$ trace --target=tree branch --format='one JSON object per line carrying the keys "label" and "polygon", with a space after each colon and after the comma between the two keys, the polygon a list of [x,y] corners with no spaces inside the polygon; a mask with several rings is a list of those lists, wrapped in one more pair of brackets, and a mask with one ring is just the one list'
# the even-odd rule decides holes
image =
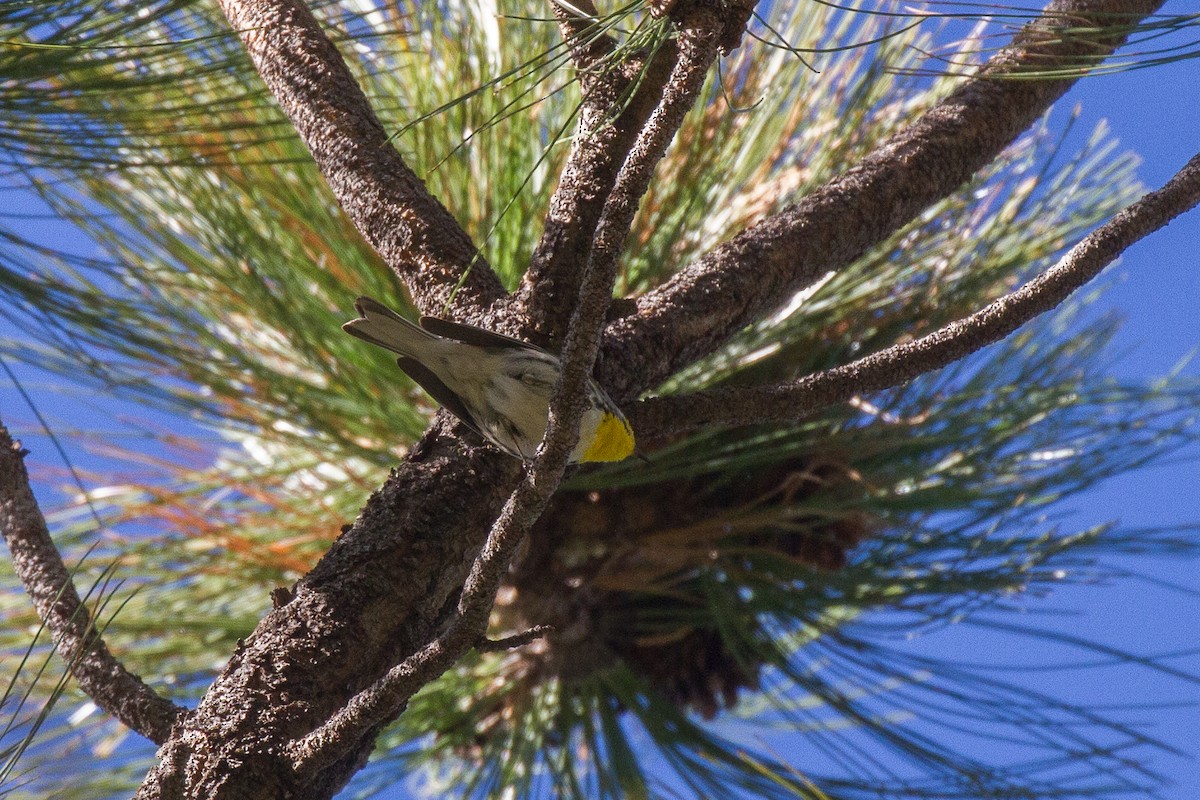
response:
{"label": "tree branch", "polygon": [[[460,589],[489,526],[515,483],[517,462],[485,448],[465,448],[442,428],[433,429],[375,495],[314,571],[299,583],[291,600],[270,613],[234,655],[226,669],[161,752],[162,763],[145,781],[138,797],[228,797],[331,796],[366,761],[377,728],[359,728],[343,755],[313,776],[297,774],[285,743],[300,741],[391,668],[432,640],[457,610]],[[332,68],[324,55],[305,62],[303,54],[331,49],[297,0],[277,0],[282,11],[261,8],[270,0],[221,0],[239,28],[256,27],[244,35],[260,70],[277,72],[267,83],[308,98],[296,107],[296,127],[330,125],[352,137],[334,146],[314,131],[304,135],[326,148],[318,163],[344,161],[357,179],[370,182],[379,142],[378,121],[361,119],[365,100],[350,109],[331,108],[328,121],[305,110],[343,102],[349,89],[336,82],[320,92],[305,88]],[[383,189],[375,185],[352,220],[367,234],[404,257],[408,250],[429,261],[407,267],[386,256],[397,269],[414,271],[418,304],[439,303],[474,251],[457,238],[442,243],[422,236],[437,234],[418,201],[424,191],[409,173],[396,181],[417,193],[387,200],[393,210],[414,203],[398,220],[372,213]],[[608,355],[629,356],[625,366],[612,366],[621,389],[656,383],[656,374],[713,343],[689,350],[681,339],[693,334],[677,319],[681,332],[654,333],[653,326],[665,324],[675,296],[665,291],[658,308],[648,307],[648,329],[620,325],[612,330],[625,336]],[[609,299],[590,290],[567,340],[562,393],[591,366],[588,321],[598,324]],[[624,196],[633,199],[596,228],[608,243],[593,249],[585,285],[602,286],[626,233],[619,221],[641,199],[631,176]],[[767,242],[747,264],[731,270],[730,280],[743,281],[742,272],[773,269],[781,244]],[[474,309],[487,309],[497,295],[475,284],[461,296]],[[832,217],[839,229],[867,223],[871,207],[864,203],[851,217]],[[337,168],[326,173],[343,203],[357,202]],[[742,309],[720,314],[715,325],[731,329],[731,318],[752,313],[753,302],[738,301]],[[548,437],[569,428],[556,400]],[[785,276],[773,282],[780,303],[796,279]],[[696,302],[695,313],[703,315],[715,299],[688,300],[682,293],[677,303]],[[658,334],[666,344],[663,356],[648,343]],[[363,155],[360,134],[377,143]],[[838,259],[854,248],[843,241]],[[994,114],[998,119],[1012,110],[1003,105]],[[392,235],[393,221],[405,232]],[[698,334],[716,339],[700,325]],[[548,444],[540,457],[553,453]]]}
{"label": "tree branch", "polygon": [[580,79],[584,96],[584,107],[591,105],[588,96],[597,91],[605,91],[608,85],[624,89],[623,76],[614,76],[602,68],[604,64],[617,51],[617,41],[603,32],[598,23],[599,13],[592,0],[574,0],[569,5],[559,0],[548,0],[564,41],[567,45]]}
{"label": "tree branch", "polygon": [[890,138],[856,166],[796,204],[768,218],[705,255],[662,286],[637,299],[638,313],[616,321],[608,327],[599,377],[618,399],[633,397],[715,349],[731,335],[829,271],[841,269],[914,218],[930,204],[950,194],[993,159],[1073,84],[1076,78],[1045,76],[1098,63],[1123,41],[1129,27],[1161,5],[1161,0],[1055,0],[975,77],[967,81],[913,125]]}
{"label": "tree branch", "polygon": [[1200,204],[1200,155],[1196,155],[1161,189],[1146,195],[1075,245],[1054,267],[978,311],[917,340],[899,344],[846,365],[814,374],[789,385],[742,389],[728,389],[649,399],[631,409],[635,426],[653,436],[675,433],[709,424],[741,425],[774,421],[793,421],[858,395],[902,385],[923,374],[947,366],[1003,338],[1037,316],[1058,306],[1072,293],[1090,281],[1134,243],[1166,225],[1170,220]]}
{"label": "tree branch", "polygon": [[435,640],[393,668],[374,685],[353,698],[326,723],[289,748],[298,773],[315,772],[346,756],[349,746],[396,716],[417,690],[447,670],[484,636],[496,593],[518,547],[541,514],[561,482],[570,453],[578,439],[580,421],[587,406],[586,385],[599,344],[599,331],[611,296],[617,256],[657,163],[704,84],[705,75],[717,52],[720,18],[706,9],[688,14],[680,27],[679,58],[660,101],[641,132],[615,182],[597,228],[596,243],[585,269],[581,297],[571,321],[563,356],[563,368],[550,408],[550,419],[539,454],[497,518],[463,588],[455,621]]}
{"label": "tree branch", "polygon": [[[290,601],[274,610],[247,639],[189,719],[186,728],[162,749],[160,765],[147,776],[138,797],[205,796],[271,797],[300,792],[311,797],[330,796],[355,772],[370,752],[376,730],[366,729],[350,747],[338,746],[345,755],[316,775],[297,775],[281,744],[300,739],[332,716],[347,701],[405,655],[415,652],[444,627],[472,559],[511,482],[517,463],[493,452],[478,449],[465,458],[458,443],[446,437],[444,428],[431,431],[316,568],[299,584]],[[270,59],[288,56],[268,50],[256,62],[267,71]],[[238,763],[237,775],[229,773],[229,764]]]}
{"label": "tree branch", "polygon": [[[578,289],[579,266],[588,260],[600,216],[620,170],[647,119],[667,85],[678,56],[675,44],[668,41],[660,50],[619,64],[609,63],[615,54],[612,39],[598,36],[594,25],[551,0],[565,40],[572,45],[572,55],[583,86],[584,95],[577,135],[548,211],[546,226],[518,296],[530,325],[525,334],[552,340],[561,339]],[[721,13],[718,47],[726,55],[739,46],[755,0],[740,0],[726,4]],[[677,2],[669,11],[677,26],[696,4]],[[572,7],[594,18],[598,15],[592,1],[572,2]],[[669,12],[652,9],[656,17]]]}
{"label": "tree branch", "polygon": [[483,653],[500,652],[522,647],[548,635],[554,631],[550,625],[536,625],[532,627],[514,634],[497,639],[491,639],[483,638],[474,644],[474,649]]}
{"label": "tree branch", "polygon": [[[562,340],[579,292],[579,280],[591,249],[593,235],[619,169],[662,92],[676,59],[675,45],[669,41],[656,53],[641,53],[617,64],[615,41],[599,32],[597,24],[550,0],[564,39],[568,43],[584,95],[573,145],[550,203],[542,236],[536,247],[517,298],[523,307],[527,337],[552,342]],[[590,0],[572,3],[573,7],[594,18],[598,13]]]}
{"label": "tree branch", "polygon": [[[610,289],[615,279],[616,265],[641,200],[648,188],[655,168],[702,89],[709,69],[716,57],[722,36],[725,32],[724,19],[714,11],[697,2],[686,7],[675,21],[679,29],[677,60],[664,87],[661,99],[651,114],[620,168],[593,235],[585,272],[605,281]],[[609,293],[601,297],[597,293],[596,301],[604,306],[599,309],[583,309],[584,320],[600,322],[611,301]],[[595,344],[588,340],[580,345],[594,354],[588,360],[589,368],[594,358]],[[584,303],[589,296],[585,289]]]}
{"label": "tree branch", "polygon": [[44,519],[30,488],[23,458],[27,454],[0,423],[0,530],[10,550],[14,569],[51,634],[57,649],[81,688],[98,706],[130,728],[159,745],[167,740],[173,727],[187,711],[157,694],[137,676],[126,670],[107,648],[74,587],[71,576],[51,538]]}
{"label": "tree branch", "polygon": [[428,193],[422,181],[405,165],[342,58],[302,0],[218,0],[233,29],[238,32],[259,74],[295,127],[351,222],[408,287],[416,304],[426,313],[440,313],[466,271],[452,309],[464,321],[485,322],[494,318],[496,302],[507,296],[499,280],[449,211]]}
{"label": "tree branch", "polygon": [[313,570],[298,583],[289,601],[269,613],[237,651],[181,729],[160,752],[160,763],[145,779],[138,798],[220,798],[332,797],[366,761],[378,731],[368,730],[341,759],[317,774],[298,774],[284,746],[305,737],[396,664],[432,640],[452,616],[471,563],[517,477],[519,462],[489,447],[465,448],[447,424],[435,425],[392,474]]}
{"label": "tree branch", "polygon": [[538,455],[498,516],[463,586],[454,621],[442,634],[389,670],[372,685],[353,697],[326,722],[286,748],[302,784],[304,776],[315,775],[351,754],[360,741],[373,739],[374,732],[400,714],[414,693],[446,671],[484,637],[498,587],[520,543],[541,514],[562,479],[578,429],[586,395],[583,380],[575,388],[561,383],[552,407],[569,403],[578,408],[572,425],[550,425]]}

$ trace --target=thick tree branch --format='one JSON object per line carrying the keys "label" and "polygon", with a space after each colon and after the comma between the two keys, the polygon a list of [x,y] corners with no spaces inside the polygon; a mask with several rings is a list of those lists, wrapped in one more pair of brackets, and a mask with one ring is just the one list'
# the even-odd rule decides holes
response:
{"label": "thick tree branch", "polygon": [[493,318],[495,304],[506,294],[494,273],[449,211],[428,193],[422,181],[403,162],[340,55],[303,0],[219,0],[232,28],[237,31],[259,74],[297,130],[345,212],[361,234],[405,283],[418,307],[425,313],[440,313],[466,270],[470,271],[456,295],[452,313],[466,321],[487,322]]}
{"label": "thick tree branch", "polygon": [[793,421],[858,395],[902,385],[923,374],[947,366],[1003,338],[1037,316],[1058,306],[1072,293],[1090,281],[1134,243],[1166,225],[1170,220],[1200,204],[1200,155],[1195,156],[1162,189],[1148,194],[1086,237],[1049,270],[974,313],[915,341],[896,345],[846,365],[817,373],[788,385],[743,389],[729,389],[650,399],[634,406],[632,418],[638,430],[661,436],[711,424],[740,425],[776,421]]}
{"label": "thick tree branch", "polygon": [[247,638],[182,727],[160,752],[160,764],[146,777],[138,798],[223,798],[332,797],[365,762],[378,731],[367,731],[341,759],[317,773],[297,774],[285,746],[306,736],[392,667],[433,639],[454,613],[459,592],[488,529],[517,479],[520,463],[488,446],[466,450],[445,424],[434,427],[370,499],[360,515],[308,576],[296,586],[289,601],[274,609]]}
{"label": "thick tree branch", "polygon": [[107,648],[74,587],[71,576],[54,544],[30,487],[23,459],[25,452],[0,423],[0,530],[9,548],[14,569],[51,634],[57,649],[81,688],[98,706],[130,728],[158,744],[167,740],[172,728],[186,711],[157,694],[138,677],[125,669]]}
{"label": "thick tree branch", "polygon": [[600,377],[619,399],[633,397],[716,348],[731,335],[829,271],[843,268],[914,218],[929,205],[951,193],[992,160],[1073,84],[1076,77],[1038,77],[1037,73],[1071,72],[1099,62],[1121,44],[1129,27],[1161,5],[1161,0],[1055,0],[974,78],[968,80],[911,127],[895,135],[854,167],[796,204],[768,218],[702,257],[662,286],[638,299],[638,314],[622,318],[609,326]]}
{"label": "thick tree branch", "polygon": [[562,386],[551,408],[569,403],[574,415],[548,428],[541,451],[521,482],[505,504],[467,578],[459,598],[456,617],[444,632],[383,675],[378,681],[349,700],[327,722],[286,748],[300,782],[348,757],[362,741],[373,738],[374,732],[399,714],[416,691],[445,672],[484,637],[499,584],[522,540],[541,514],[560,483],[578,433],[579,421],[585,402],[584,381],[573,387]]}

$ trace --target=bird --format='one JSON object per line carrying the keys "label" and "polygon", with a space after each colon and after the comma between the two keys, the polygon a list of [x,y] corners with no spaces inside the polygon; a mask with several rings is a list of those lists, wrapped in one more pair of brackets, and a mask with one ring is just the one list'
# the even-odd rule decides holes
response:
{"label": "bird", "polygon": [[[360,316],[341,325],[344,331],[364,341],[397,354],[398,367],[450,412],[490,443],[506,453],[527,462],[532,460],[545,433],[552,390],[562,370],[560,358],[535,345],[478,327],[422,315],[417,325],[371,297],[361,296],[354,303]],[[569,463],[618,462],[634,454],[635,435],[623,412],[590,376],[587,383],[587,407],[580,422],[580,438],[569,456]]]}

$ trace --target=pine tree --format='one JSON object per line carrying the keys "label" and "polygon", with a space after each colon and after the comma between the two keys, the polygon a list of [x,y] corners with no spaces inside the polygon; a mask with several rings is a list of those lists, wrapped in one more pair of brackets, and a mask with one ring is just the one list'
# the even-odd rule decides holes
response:
{"label": "pine tree", "polygon": [[[1052,517],[1061,499],[1193,441],[1196,388],[1179,379],[1128,387],[1108,377],[1115,320],[1082,315],[1091,296],[1075,296],[1005,340],[934,371],[826,399],[802,379],[942,330],[1049,270],[1069,247],[1140,196],[1132,159],[1100,129],[1075,153],[1041,116],[1053,98],[1128,34],[1148,36],[1172,21],[1104,16],[1039,39],[1033,26],[999,55],[983,8],[934,21],[822,4],[636,3],[595,10],[587,3],[509,4],[472,0],[409,6],[326,1],[314,7],[319,29],[296,2],[49,2],[0,8],[0,101],[11,123],[2,148],[11,176],[98,245],[84,257],[33,240],[9,219],[0,253],[4,356],[54,371],[78,391],[111,393],[148,409],[137,439],[103,441],[125,469],[81,477],[88,490],[46,516],[115,658],[176,704],[214,703],[216,686],[254,700],[228,717],[231,735],[295,748],[250,750],[229,791],[335,793],[346,779],[360,796],[421,773],[439,796],[1083,797],[1152,783],[1127,751],[1155,744],[1123,721],[972,669],[914,658],[884,633],[923,631],[966,618],[1016,626],[1004,598],[1098,575],[1104,554],[1195,547],[1170,531],[1060,530]],[[554,446],[521,485],[522,464],[487,447],[412,384],[389,357],[341,333],[357,295],[372,295],[408,313],[448,316],[528,338],[588,365],[607,321],[595,373],[631,413],[646,459],[570,470],[555,492]],[[129,794],[155,762],[136,717],[78,714],[88,701],[55,660],[15,573],[6,571],[1,645],[35,716],[15,709],[9,779],[34,796],[93,797]],[[912,210],[855,195],[856,185],[932,143],[916,137],[965,87],[995,87],[1014,134],[990,151],[964,133],[945,176],[894,179]],[[515,487],[524,499],[501,516],[516,532],[476,586],[500,585],[455,628],[455,597],[492,522]],[[328,718],[401,661],[420,677],[377,716]],[[766,256],[758,233],[824,213],[812,197],[851,211],[837,240],[816,224]],[[1029,753],[1018,763],[993,763],[953,750],[947,734],[968,726]],[[170,769],[202,746],[175,733],[140,797],[181,797]],[[318,78],[281,90],[303,65],[284,60],[280,18],[312,38],[294,45]],[[781,755],[766,731],[802,731],[821,767]],[[103,757],[66,775],[45,765],[83,747]],[[184,433],[155,428],[164,413],[187,421]],[[323,27],[345,60],[345,75],[318,34]],[[421,650],[450,624],[445,653]],[[1019,56],[1044,45],[1058,61]],[[470,632],[486,619],[491,646]],[[746,392],[781,385],[778,398]]]}

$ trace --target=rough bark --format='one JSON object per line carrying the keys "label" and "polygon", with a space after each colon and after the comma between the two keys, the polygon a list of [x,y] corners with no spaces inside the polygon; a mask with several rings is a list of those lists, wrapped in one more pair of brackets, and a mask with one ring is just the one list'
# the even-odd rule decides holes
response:
{"label": "rough bark", "polygon": [[[432,639],[449,617],[472,560],[517,476],[519,464],[493,451],[465,448],[440,427],[432,432],[381,489],[317,567],[245,641],[187,723],[161,750],[162,763],[147,779],[138,797],[327,797],[337,790],[367,758],[375,731],[368,731],[336,762],[312,773],[294,771],[284,748],[321,724],[384,671]],[[1044,67],[1057,51],[1053,42],[1031,46],[1028,33],[992,72],[967,84],[916,128],[807,201],[763,223],[689,268],[671,283],[639,301],[639,315],[610,327],[607,378],[628,397],[718,345],[723,338],[826,270],[838,268],[957,187],[991,159],[1068,87],[1070,81],[996,81],[994,71],[1013,69],[1031,57]],[[342,134],[378,142],[377,125],[361,119],[361,109],[339,109],[324,91],[300,91],[313,76],[328,74],[336,57],[317,41],[296,0],[223,0],[272,91],[292,96],[284,104],[356,225],[414,287],[420,305],[439,302],[475,252],[454,225],[430,210],[409,176],[387,157],[378,165],[376,148],[365,154],[357,142],[324,137],[323,126],[354,122]],[[500,294],[477,263],[462,307],[466,318],[486,320]],[[1160,4],[1145,0],[1056,2],[1055,12],[1113,10],[1146,13]],[[377,212],[380,185],[392,181],[412,190],[392,204],[394,215]],[[1111,37],[1086,52],[1100,56],[1119,42]],[[359,181],[367,181],[369,194],[361,197]],[[390,177],[377,181],[373,165]]]}
{"label": "rough bark", "polygon": [[518,477],[519,463],[492,449],[480,447],[466,453],[442,428],[434,430],[371,498],[359,516],[320,562],[246,639],[186,723],[160,751],[160,764],[150,773],[137,796],[143,798],[236,798],[330,797],[364,764],[373,743],[373,730],[343,758],[315,773],[297,774],[284,747],[308,734],[406,655],[418,651],[447,620],[485,534]]}
{"label": "rough bark", "polygon": [[[547,344],[563,339],[599,219],[618,172],[642,127],[661,93],[676,58],[675,45],[669,41],[657,53],[643,53],[621,64],[613,64],[614,44],[606,37],[597,39],[592,26],[555,5],[555,12],[571,51],[583,94],[575,138],[549,206],[544,230],[516,298],[528,323],[522,335]],[[593,14],[596,8],[587,2],[580,9]],[[640,74],[640,87],[632,90]]]}
{"label": "rough bark", "polygon": [[1118,23],[1132,25],[1161,6],[1163,0],[1055,0],[975,77],[967,81],[913,125],[893,136],[857,165],[797,203],[764,220],[694,262],[662,286],[637,299],[637,313],[615,320],[607,330],[599,377],[618,400],[631,398],[658,385],[677,370],[714,351],[732,334],[761,317],[828,272],[842,269],[920,214],[924,209],[958,189],[1042,115],[1080,76],[1020,78],[1036,71],[1051,73],[1069,68],[1081,71],[1110,54],[1125,38],[1120,31],[1099,35],[1095,29]]}
{"label": "rough bark", "polygon": [[[516,298],[527,321],[524,336],[555,342],[563,337],[584,266],[591,255],[594,235],[607,199],[640,131],[667,85],[678,56],[674,41],[667,41],[657,52],[640,54],[620,64],[612,63],[614,52],[612,40],[595,35],[592,25],[552,3],[571,52],[584,94],[575,139],[547,213],[546,225]],[[723,10],[717,45],[725,55],[738,47],[755,3],[751,0],[740,0]],[[572,4],[576,8],[594,16],[597,11],[591,2]]]}
{"label": "rough bark", "polygon": [[[364,511],[315,569],[249,636],[196,710],[160,752],[161,763],[145,780],[137,797],[330,797],[364,764],[378,730],[376,706],[357,714],[363,702],[380,707],[403,701],[403,693],[364,691],[392,668],[434,640],[452,616],[460,588],[517,473],[518,463],[493,451],[455,452],[456,444],[434,430],[370,501]],[[610,257],[589,269],[596,277],[578,337],[572,328],[564,354],[564,381],[572,377],[580,390],[598,344],[598,331],[611,289],[615,257],[652,170],[702,85],[704,71],[715,55],[717,36],[703,29],[717,20],[705,12],[694,25],[703,43],[686,64],[686,78],[665,92],[645,129],[617,178],[629,173],[609,223]],[[546,482],[525,483],[507,506],[501,525],[528,529],[561,476],[561,463]],[[356,698],[355,713],[336,718],[347,722],[326,730],[306,747],[293,747]],[[436,673],[449,664],[436,646],[418,668]],[[493,545],[511,554],[512,542],[508,537]],[[552,416],[549,437],[566,423]],[[403,663],[396,680],[408,680]],[[688,40],[688,22],[680,36]]]}
{"label": "rough bark", "polygon": [[231,26],[239,35],[260,76],[295,127],[349,219],[410,290],[415,304],[426,313],[440,313],[469,266],[470,270],[457,292],[451,313],[462,321],[483,324],[494,323],[497,303],[507,296],[499,280],[451,213],[427,191],[423,183],[403,161],[342,58],[303,0],[220,0]]}
{"label": "rough bark", "polygon": [[80,687],[101,708],[134,730],[157,743],[165,741],[184,710],[158,695],[137,676],[129,672],[109,651],[75,588],[72,578],[49,534],[45,520],[32,493],[24,463],[26,452],[0,423],[0,531],[9,549],[14,569],[50,632],[57,650]]}
{"label": "rough bark", "polygon": [[794,421],[856,396],[899,386],[927,373],[946,367],[1005,337],[1039,315],[1057,307],[1119,257],[1130,246],[1200,203],[1200,156],[1196,156],[1160,190],[1149,193],[1086,237],[1052,268],[976,312],[916,340],[898,344],[845,365],[823,371],[786,385],[718,390],[648,399],[631,410],[631,420],[644,435],[663,436],[709,425],[745,425],[776,421]]}

